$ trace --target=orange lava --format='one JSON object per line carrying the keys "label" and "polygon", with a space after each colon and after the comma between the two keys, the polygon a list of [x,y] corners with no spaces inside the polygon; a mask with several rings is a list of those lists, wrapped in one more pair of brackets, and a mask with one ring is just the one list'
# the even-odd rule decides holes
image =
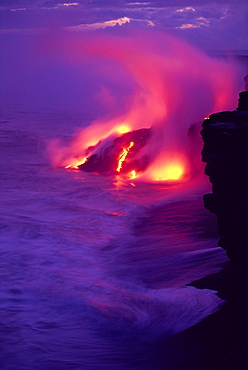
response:
{"label": "orange lava", "polygon": [[[113,110],[115,115],[98,118],[76,135],[74,139],[70,144],[64,145],[57,140],[52,143],[49,148],[50,158],[54,165],[75,168],[86,162],[91,155],[102,153],[114,139],[128,132],[144,128],[152,130],[152,136],[148,143],[135,156],[135,160],[139,161],[146,157],[148,163],[143,172],[136,173],[135,169],[124,175],[132,180],[139,178],[143,181],[183,181],[202,169],[201,159],[197,157],[201,150],[202,144],[199,132],[190,143],[188,131],[193,124],[200,122],[214,112],[224,110],[236,103],[237,90],[236,85],[236,73],[232,65],[220,60],[213,59],[181,40],[163,32],[147,31],[140,30],[132,34],[114,35],[100,33],[65,36],[61,36],[59,58],[64,58],[64,62],[70,64],[77,63],[82,66],[90,60],[95,61],[97,73],[109,73],[110,83],[103,86],[102,91],[109,95],[109,104],[114,104],[114,90],[111,90],[111,78],[118,79],[120,86],[122,110]],[[113,158],[117,163],[116,172],[122,174],[123,164],[135,143],[131,141],[128,146],[124,148],[118,158]],[[130,96],[126,95],[125,80],[131,80]],[[91,78],[97,79],[97,74]],[[108,107],[111,112],[112,105]]]}
{"label": "orange lava", "polygon": [[117,172],[120,172],[122,167],[123,163],[125,160],[130,150],[134,145],[134,142],[130,142],[129,146],[126,148],[124,148],[119,157],[118,164],[117,168],[116,169]]}

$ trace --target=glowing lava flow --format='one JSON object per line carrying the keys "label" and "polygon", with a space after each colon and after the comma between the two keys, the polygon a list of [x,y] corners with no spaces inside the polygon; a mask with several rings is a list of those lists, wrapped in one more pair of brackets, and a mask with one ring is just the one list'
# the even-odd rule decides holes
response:
{"label": "glowing lava flow", "polygon": [[[107,107],[108,117],[97,116],[93,122],[75,135],[74,139],[67,146],[56,139],[51,142],[48,149],[52,164],[89,172],[127,175],[132,179],[137,178],[144,182],[171,181],[185,182],[203,172],[200,154],[202,143],[198,128],[204,118],[215,111],[222,111],[236,104],[237,89],[235,67],[228,63],[211,58],[179,39],[163,32],[138,30],[133,33],[123,29],[123,33],[110,34],[103,32],[92,34],[68,35],[64,34],[59,36],[58,49],[53,50],[53,56],[70,67],[75,64],[86,68],[85,74],[89,73],[93,85],[97,82],[103,92],[98,96]],[[51,53],[49,38],[47,53]],[[93,70],[89,69],[88,64],[92,65]],[[118,90],[115,88],[118,81]],[[92,96],[92,102],[96,97]]]}
{"label": "glowing lava flow", "polygon": [[174,180],[178,180],[182,178],[184,171],[183,167],[181,165],[175,164],[171,164],[166,167],[165,168],[163,172],[160,176],[156,178],[156,181],[161,181]]}
{"label": "glowing lava flow", "polygon": [[122,167],[122,165],[126,158],[130,150],[134,145],[134,142],[130,142],[129,146],[126,148],[124,148],[119,157],[118,164],[117,168],[116,169],[117,172],[120,172]]}
{"label": "glowing lava flow", "polygon": [[183,174],[183,168],[178,165],[173,165],[173,164],[167,168],[168,177],[169,179],[178,180]]}
{"label": "glowing lava flow", "polygon": [[137,176],[136,171],[134,170],[132,170],[130,175],[130,179],[135,179]]}
{"label": "glowing lava flow", "polygon": [[82,160],[76,159],[70,164],[64,167],[67,169],[69,168],[73,168],[77,169],[80,165],[84,164],[88,159],[88,157],[86,157]]}

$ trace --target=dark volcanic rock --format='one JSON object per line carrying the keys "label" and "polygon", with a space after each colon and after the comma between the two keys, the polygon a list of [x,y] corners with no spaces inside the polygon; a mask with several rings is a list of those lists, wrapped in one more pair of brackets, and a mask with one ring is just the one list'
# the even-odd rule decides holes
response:
{"label": "dark volcanic rock", "polygon": [[226,327],[230,327],[229,340],[221,339],[225,348],[221,369],[225,370],[240,369],[248,369],[248,363],[247,353],[248,343],[247,317],[248,311],[248,91],[240,93],[239,105],[236,111],[213,114],[203,122],[202,134],[204,145],[202,152],[202,160],[207,163],[205,171],[209,177],[212,184],[212,194],[204,194],[204,203],[205,207],[216,214],[220,237],[219,245],[225,249],[231,261],[228,280],[222,297],[226,299],[226,304],[222,311],[223,321]]}
{"label": "dark volcanic rock", "polygon": [[151,136],[151,129],[139,129],[124,134],[114,139],[109,143],[104,146],[104,142],[98,143],[94,149],[93,147],[93,154],[89,156],[86,162],[78,167],[81,170],[88,172],[109,173],[113,173],[117,171],[118,161],[123,149],[128,148],[131,142],[134,143],[127,154],[126,159],[123,163],[120,172],[123,173],[127,173],[133,170],[138,171],[144,171],[149,163],[149,158],[143,156],[142,158],[137,159],[136,155],[147,143]]}
{"label": "dark volcanic rock", "polygon": [[242,110],[248,105],[244,100],[244,96],[248,101],[248,92],[242,93],[242,101],[236,111],[228,112],[224,112],[213,114],[203,122],[203,129],[201,132],[203,138],[204,144],[202,152],[202,158],[203,162],[207,162],[205,172],[209,177],[212,184],[212,194],[206,194],[204,197],[204,203],[205,207],[216,214],[220,236],[219,245],[224,248],[227,252],[228,257],[235,261],[239,260],[247,263],[248,251],[248,111]]}

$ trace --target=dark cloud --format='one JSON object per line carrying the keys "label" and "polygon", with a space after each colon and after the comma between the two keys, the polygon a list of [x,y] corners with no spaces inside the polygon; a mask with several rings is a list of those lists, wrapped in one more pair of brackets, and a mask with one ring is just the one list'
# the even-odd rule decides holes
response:
{"label": "dark cloud", "polygon": [[64,3],[71,3],[75,2],[85,7],[93,8],[98,7],[102,8],[111,7],[117,8],[124,7],[138,7],[140,6],[144,8],[154,7],[158,8],[175,7],[202,6],[211,4],[220,5],[226,4],[238,6],[242,4],[246,4],[248,2],[245,0],[185,0],[67,0],[63,1],[51,0],[1,0],[0,6],[9,8],[13,7],[17,8],[30,7],[49,7],[61,5]]}
{"label": "dark cloud", "polygon": [[63,1],[49,0],[43,3],[43,7],[54,7],[59,6],[64,4],[77,3],[80,5],[84,6],[84,8],[88,8],[92,9],[99,8],[106,8],[112,7],[116,8],[125,7],[127,3],[123,0],[109,0],[105,1],[97,0],[84,0],[86,1],[79,0],[71,1],[67,0]]}
{"label": "dark cloud", "polygon": [[[72,26],[105,22],[127,17],[131,19],[130,24],[121,27],[131,27],[132,24],[143,25],[154,25],[158,28],[173,31],[203,48],[216,48],[224,45],[228,49],[235,47],[242,49],[247,49],[247,23],[248,5],[246,0],[149,0],[67,0],[63,1],[53,0],[2,0],[0,8],[1,27],[5,29],[23,29],[43,27],[53,24],[64,28]],[[68,6],[73,3],[74,5]]]}
{"label": "dark cloud", "polygon": [[242,4],[246,4],[248,2],[245,0],[218,0],[218,2],[215,0],[140,0],[133,0],[129,1],[125,0],[79,0],[78,3],[101,7],[112,6],[141,6],[146,8],[153,7],[159,8],[176,7],[198,6],[202,6],[211,4],[215,4],[219,5],[224,4],[232,4],[232,5],[236,3],[238,5]]}
{"label": "dark cloud", "polygon": [[51,1],[46,1],[42,4],[44,8],[45,7],[55,7],[62,4],[62,2],[50,0]]}

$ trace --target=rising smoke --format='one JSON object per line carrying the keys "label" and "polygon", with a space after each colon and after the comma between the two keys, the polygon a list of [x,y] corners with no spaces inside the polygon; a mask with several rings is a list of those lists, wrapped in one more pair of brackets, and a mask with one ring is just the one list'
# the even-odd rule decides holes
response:
{"label": "rising smoke", "polygon": [[[66,145],[58,141],[53,141],[49,147],[50,159],[55,166],[76,167],[85,160],[88,154],[88,148],[100,143],[97,150],[101,150],[113,139],[126,132],[143,128],[152,128],[152,137],[149,142],[137,155],[149,157],[150,164],[143,174],[136,176],[146,181],[163,181],[170,180],[170,171],[178,171],[184,175],[179,178],[187,179],[197,172],[201,166],[200,161],[201,142],[197,126],[211,113],[228,109],[235,108],[237,92],[235,67],[226,62],[208,57],[205,53],[194,48],[184,41],[164,32],[137,30],[114,33],[102,32],[74,34],[61,34],[42,41],[42,54],[52,54],[58,61],[62,61],[73,68],[80,65],[83,71],[90,66],[92,75],[92,82],[99,78],[97,86],[96,95],[109,110],[107,117],[103,117],[94,121],[87,127],[76,133],[71,143]],[[118,84],[118,103],[114,92]]]}

